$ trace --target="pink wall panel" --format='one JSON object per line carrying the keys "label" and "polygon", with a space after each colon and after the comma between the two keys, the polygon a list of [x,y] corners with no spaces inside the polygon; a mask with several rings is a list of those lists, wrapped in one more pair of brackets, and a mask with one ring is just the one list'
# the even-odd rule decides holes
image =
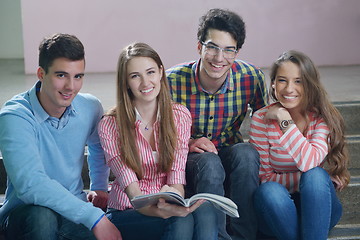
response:
{"label": "pink wall panel", "polygon": [[238,58],[249,61],[261,67],[268,67],[278,56],[282,52],[289,49],[295,49],[306,52],[319,65],[343,65],[360,64],[360,1],[356,0],[306,0],[298,1],[276,0],[231,0],[223,1],[205,0],[185,1],[159,0],[150,1],[94,0],[64,0],[60,1],[50,0],[22,0],[22,11],[25,69],[26,73],[35,73],[37,66],[37,48],[43,36],[58,32],[68,33],[77,35],[84,44],[86,49],[87,72],[111,72],[115,71],[118,55],[121,49],[128,44],[135,41],[143,41],[154,47],[162,57],[166,68],[181,62],[198,58],[196,47],[197,42],[196,35],[198,20],[208,9],[218,7],[230,9],[240,14],[246,23],[247,27],[247,38]]}

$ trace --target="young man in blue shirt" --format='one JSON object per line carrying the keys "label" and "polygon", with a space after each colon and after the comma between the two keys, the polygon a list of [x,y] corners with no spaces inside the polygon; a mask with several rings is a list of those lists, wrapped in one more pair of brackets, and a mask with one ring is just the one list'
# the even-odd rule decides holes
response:
{"label": "young man in blue shirt", "polygon": [[[255,239],[257,230],[256,218],[252,202],[252,196],[259,184],[259,156],[256,150],[248,143],[244,143],[239,129],[250,105],[254,112],[268,103],[268,96],[264,76],[261,70],[250,64],[236,59],[245,39],[245,25],[240,16],[233,12],[221,9],[211,9],[201,18],[198,30],[198,52],[200,56],[199,60],[177,65],[167,70],[167,74],[170,84],[171,92],[174,100],[186,106],[191,112],[193,121],[192,130],[192,138],[189,143],[189,154],[186,168],[187,194],[207,192],[224,195],[225,189],[228,196],[237,204],[240,218],[230,219],[230,227],[232,239]],[[225,230],[225,215],[219,212],[219,239],[231,239]]]}
{"label": "young man in blue shirt", "polygon": [[[104,156],[97,132],[97,124],[103,113],[102,107],[98,99],[91,95],[79,93],[83,83],[85,64],[83,44],[74,36],[66,34],[55,34],[41,41],[39,49],[39,67],[37,71],[38,82],[28,91],[17,95],[5,103],[0,112],[0,148],[8,178],[5,203],[0,209],[0,225],[9,239],[121,239],[121,235],[117,229],[106,217],[100,208],[106,207],[107,199],[107,182],[109,174],[109,170],[105,164]],[[88,163],[90,170],[91,190],[88,196],[83,190],[84,185],[81,176],[84,158],[85,144],[89,150]]]}

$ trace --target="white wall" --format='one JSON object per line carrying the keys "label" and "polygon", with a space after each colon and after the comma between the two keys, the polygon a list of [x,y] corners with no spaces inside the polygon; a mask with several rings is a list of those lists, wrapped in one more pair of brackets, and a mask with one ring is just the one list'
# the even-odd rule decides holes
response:
{"label": "white wall", "polygon": [[52,0],[21,0],[24,44],[25,73],[34,73],[37,67],[37,48],[43,36],[56,32],[64,32],[77,35],[86,47],[87,72],[111,72],[115,71],[118,55],[121,49],[128,44],[135,41],[143,41],[151,45],[158,51],[162,58],[166,68],[181,62],[198,58],[196,50],[196,34],[199,17],[211,8],[218,7],[230,9],[240,14],[246,23],[247,27],[247,37],[239,58],[249,61],[261,67],[267,67],[276,59],[281,52],[290,49],[297,49],[305,52],[319,65],[341,65],[360,64],[360,0],[304,0],[300,1],[274,0],[231,0],[223,1],[207,0],[180,1],[166,0],[140,0],[136,1],[114,0],[64,0],[60,1]]}
{"label": "white wall", "polygon": [[12,59],[23,58],[24,56],[23,48],[22,27],[20,3],[20,0],[0,0],[0,58]]}

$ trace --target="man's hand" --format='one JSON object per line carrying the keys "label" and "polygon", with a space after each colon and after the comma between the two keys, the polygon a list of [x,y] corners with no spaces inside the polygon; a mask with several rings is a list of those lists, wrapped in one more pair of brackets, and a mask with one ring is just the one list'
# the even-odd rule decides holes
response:
{"label": "man's hand", "polygon": [[90,191],[87,196],[88,201],[93,203],[94,206],[102,209],[106,209],[108,200],[108,193],[103,191],[97,190],[95,191]]}
{"label": "man's hand", "polygon": [[122,240],[122,238],[121,234],[114,224],[111,223],[106,216],[103,216],[101,219],[95,226],[92,230],[97,240]]}
{"label": "man's hand", "polygon": [[204,137],[200,137],[202,138],[194,139],[190,139],[189,144],[189,152],[195,152],[199,153],[208,152],[212,152],[216,154],[218,154],[218,152],[214,144],[208,139]]}

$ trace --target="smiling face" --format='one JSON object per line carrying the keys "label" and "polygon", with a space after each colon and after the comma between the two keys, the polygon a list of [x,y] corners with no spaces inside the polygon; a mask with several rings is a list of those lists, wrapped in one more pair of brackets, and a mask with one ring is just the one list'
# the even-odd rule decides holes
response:
{"label": "smiling face", "polygon": [[135,57],[129,61],[127,65],[127,79],[128,85],[134,97],[134,102],[136,106],[140,104],[144,104],[155,103],[160,91],[161,85],[160,83],[163,72],[162,73],[163,69],[158,67],[157,63],[153,59],[149,57]]}
{"label": "smiling face", "polygon": [[[200,80],[204,86],[214,84],[221,86],[225,80],[228,72],[235,60],[235,58],[231,59],[224,58],[222,50],[216,55],[211,55],[206,52],[206,47],[199,42],[198,45],[198,50],[201,57],[200,72]],[[206,40],[204,42],[205,44],[214,46],[219,47],[225,49],[229,49],[236,50],[237,43],[230,33],[213,29],[209,29]]]}
{"label": "smiling face", "polygon": [[285,61],[279,65],[275,78],[272,85],[274,89],[275,95],[277,100],[289,111],[300,111],[302,106],[302,101],[304,97],[304,90],[303,81],[301,78],[301,74],[299,66],[294,63],[290,61]]}
{"label": "smiling face", "polygon": [[48,69],[47,74],[44,69],[40,67],[37,72],[37,75],[40,81],[42,82],[40,90],[38,93],[38,98],[40,103],[45,110],[50,116],[60,118],[65,111],[66,107],[70,106],[72,101],[80,90],[82,86],[84,73],[85,64],[84,60],[73,61],[65,58],[58,58],[53,61],[52,65]]}

